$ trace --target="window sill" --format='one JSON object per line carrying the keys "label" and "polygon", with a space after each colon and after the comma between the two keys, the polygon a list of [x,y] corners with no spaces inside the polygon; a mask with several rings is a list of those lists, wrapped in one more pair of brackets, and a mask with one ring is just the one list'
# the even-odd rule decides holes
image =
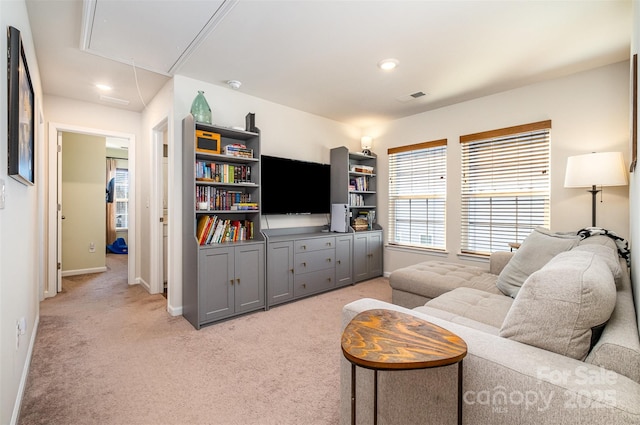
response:
{"label": "window sill", "polygon": [[473,261],[483,263],[488,263],[489,261],[489,255],[475,254],[458,252],[457,254],[457,258],[469,261]]}
{"label": "window sill", "polygon": [[384,248],[395,251],[420,253],[444,257],[448,257],[449,251],[430,248],[426,248],[414,246],[402,245],[390,244],[386,244]]}

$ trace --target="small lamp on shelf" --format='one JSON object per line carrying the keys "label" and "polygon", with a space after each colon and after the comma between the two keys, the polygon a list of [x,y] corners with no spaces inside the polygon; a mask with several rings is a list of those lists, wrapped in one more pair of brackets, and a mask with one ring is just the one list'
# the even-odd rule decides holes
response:
{"label": "small lamp on shelf", "polygon": [[596,227],[596,194],[603,189],[597,189],[597,186],[623,186],[627,185],[627,179],[626,170],[623,157],[621,152],[604,152],[600,153],[592,153],[568,157],[565,179],[564,188],[592,187],[588,190],[592,195],[592,227]]}
{"label": "small lamp on shelf", "polygon": [[362,153],[365,155],[371,155],[372,142],[373,140],[371,136],[362,136],[361,139],[361,145]]}

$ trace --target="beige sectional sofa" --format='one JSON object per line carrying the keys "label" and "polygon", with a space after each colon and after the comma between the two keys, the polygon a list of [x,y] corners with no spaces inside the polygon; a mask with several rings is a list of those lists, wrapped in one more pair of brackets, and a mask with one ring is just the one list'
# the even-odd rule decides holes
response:
{"label": "beige sectional sofa", "polygon": [[[343,327],[361,311],[382,308],[406,312],[450,330],[465,340],[469,349],[463,364],[463,424],[640,424],[640,342],[629,276],[626,261],[618,258],[615,243],[608,236],[594,236],[582,239],[570,234],[556,234],[537,228],[515,253],[493,253],[489,269],[437,261],[430,261],[394,271],[389,278],[393,293],[393,304],[371,299],[362,299],[346,305],[343,310]],[[457,366],[447,366],[434,369],[380,372],[378,380],[378,424],[456,424]],[[373,424],[373,371],[357,368],[357,423]],[[341,367],[341,416],[343,425],[350,423],[351,367],[343,357]]]}

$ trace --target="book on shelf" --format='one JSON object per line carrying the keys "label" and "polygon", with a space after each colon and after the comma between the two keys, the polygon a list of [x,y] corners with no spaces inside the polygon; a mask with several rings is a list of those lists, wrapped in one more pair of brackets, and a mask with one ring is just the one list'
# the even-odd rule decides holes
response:
{"label": "book on shelf", "polygon": [[253,158],[253,150],[249,148],[242,144],[232,144],[226,145],[223,149],[223,153],[228,156],[232,156],[248,158]]}
{"label": "book on shelf", "polygon": [[229,242],[234,242],[248,240],[252,240],[254,233],[254,223],[250,220],[232,220],[228,219],[224,220],[214,215],[208,215],[199,217],[196,236],[197,235],[199,245],[211,245]]}
{"label": "book on shelf", "polygon": [[205,161],[196,161],[195,166],[195,177],[197,181],[228,183],[251,183],[251,166],[247,165],[220,163]]}
{"label": "book on shelf", "polygon": [[359,177],[354,177],[350,179],[349,188],[350,191],[368,191],[369,189],[369,177],[367,176],[357,176]]}
{"label": "book on shelf", "polygon": [[[197,237],[199,245],[204,245],[208,239],[212,228],[216,220],[216,216],[200,216],[198,223],[198,228],[202,230],[197,233]],[[202,226],[201,224],[202,221]]]}
{"label": "book on shelf", "polygon": [[359,194],[358,194],[353,193],[349,194],[349,205],[352,206],[365,206],[365,203],[363,195]]}
{"label": "book on shelf", "polygon": [[374,173],[374,168],[375,167],[357,164],[351,166],[351,171],[354,172],[372,174]]}
{"label": "book on shelf", "polygon": [[225,189],[212,186],[196,185],[195,194],[195,206],[198,210],[198,203],[206,203],[208,206],[207,210],[258,210],[258,204],[251,201],[251,193],[246,193],[242,191]]}

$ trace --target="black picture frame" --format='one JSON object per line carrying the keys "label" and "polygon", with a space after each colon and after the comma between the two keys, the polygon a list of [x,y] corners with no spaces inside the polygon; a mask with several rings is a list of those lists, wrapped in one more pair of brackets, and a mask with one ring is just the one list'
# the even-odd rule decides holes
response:
{"label": "black picture frame", "polygon": [[34,93],[19,29],[9,26],[7,30],[8,62],[7,70],[8,90],[8,175],[26,185],[35,185],[34,154]]}
{"label": "black picture frame", "polygon": [[629,171],[632,173],[636,170],[637,161],[638,115],[638,55],[634,54],[632,58],[632,123],[631,146],[631,159]]}

